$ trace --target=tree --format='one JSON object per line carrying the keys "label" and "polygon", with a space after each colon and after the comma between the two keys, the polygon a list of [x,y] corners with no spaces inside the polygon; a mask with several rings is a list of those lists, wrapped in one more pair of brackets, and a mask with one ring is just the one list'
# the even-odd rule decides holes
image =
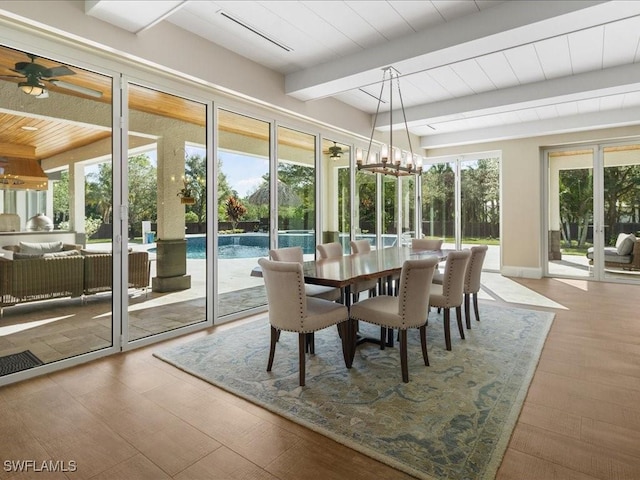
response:
{"label": "tree", "polygon": [[[130,187],[128,197],[128,222],[131,235],[140,234],[142,220],[155,220],[157,216],[157,169],[146,154],[140,154],[128,158],[128,177]],[[87,203],[96,205],[101,214],[103,223],[112,223],[112,201],[113,184],[112,165],[108,163],[99,164],[98,173],[87,174]]]}
{"label": "tree", "polygon": [[593,180],[592,169],[574,169],[568,170],[560,171],[559,178],[559,192],[560,214],[562,226],[561,235],[569,247],[573,239],[570,226],[577,223],[578,229],[577,247],[585,246],[588,227],[592,217],[593,193]]}
{"label": "tree", "polygon": [[246,214],[247,210],[241,202],[235,197],[229,196],[225,204],[226,208],[226,212],[228,217],[232,223],[232,229],[235,230],[240,219]]}
{"label": "tree", "polygon": [[70,213],[69,204],[70,193],[69,190],[69,174],[67,170],[61,172],[60,180],[55,182],[53,188],[53,200],[54,224],[58,225],[62,222],[68,221]]}
{"label": "tree", "polygon": [[195,203],[191,205],[187,205],[185,213],[193,212],[196,215],[199,231],[203,230],[202,226],[206,221],[206,159],[200,155],[196,154],[190,154],[185,159],[185,176],[184,180],[189,186],[191,192],[191,196],[195,199]]}

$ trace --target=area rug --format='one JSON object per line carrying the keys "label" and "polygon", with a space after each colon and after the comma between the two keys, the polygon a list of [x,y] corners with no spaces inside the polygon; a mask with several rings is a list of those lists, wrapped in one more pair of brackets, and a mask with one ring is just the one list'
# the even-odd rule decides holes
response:
{"label": "area rug", "polygon": [[[452,323],[453,350],[445,351],[442,318],[433,311],[429,315],[428,338],[430,367],[425,367],[422,361],[418,331],[409,331],[409,384],[402,383],[398,347],[381,350],[377,344],[365,343],[358,347],[352,369],[348,370],[344,366],[337,329],[331,328],[316,333],[315,355],[307,357],[306,387],[298,386],[297,334],[283,332],[276,350],[272,373],[266,372],[269,343],[269,328],[267,318],[215,333],[204,338],[155,353],[157,357],[183,370],[415,477],[430,480],[494,479],[514,427],[554,315],[548,312],[501,307],[481,302],[481,321],[473,323],[464,340],[460,339],[454,319]],[[380,331],[375,327],[361,323],[361,334],[376,336]]]}
{"label": "area rug", "polygon": [[38,366],[43,365],[43,362],[34,354],[28,350],[25,351],[0,357],[0,376],[6,375],[29,369]]}

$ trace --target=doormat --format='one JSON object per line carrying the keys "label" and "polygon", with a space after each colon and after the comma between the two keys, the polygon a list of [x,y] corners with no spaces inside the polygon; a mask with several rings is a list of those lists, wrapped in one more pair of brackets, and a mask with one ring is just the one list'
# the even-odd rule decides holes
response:
{"label": "doormat", "polygon": [[3,376],[25,370],[42,365],[44,364],[38,357],[29,350],[0,357],[0,376]]}

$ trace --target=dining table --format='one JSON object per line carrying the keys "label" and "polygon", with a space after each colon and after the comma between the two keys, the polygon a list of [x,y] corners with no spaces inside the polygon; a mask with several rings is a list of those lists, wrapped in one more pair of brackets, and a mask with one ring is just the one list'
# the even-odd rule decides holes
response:
{"label": "dining table", "polygon": [[[335,287],[342,289],[342,301],[349,309],[351,301],[351,286],[358,281],[374,279],[379,280],[379,288],[381,295],[390,292],[392,279],[399,274],[405,261],[425,258],[436,256],[440,261],[445,260],[448,253],[454,250],[448,249],[434,250],[418,249],[407,246],[399,246],[372,250],[366,253],[353,254],[335,258],[311,260],[303,262],[303,275],[306,283]],[[351,366],[357,345],[364,342],[380,343],[380,339],[358,336],[356,323],[350,319],[347,330],[349,337],[346,343],[351,346],[349,358],[345,359],[349,369]],[[393,346],[393,332],[389,330],[386,345]]]}

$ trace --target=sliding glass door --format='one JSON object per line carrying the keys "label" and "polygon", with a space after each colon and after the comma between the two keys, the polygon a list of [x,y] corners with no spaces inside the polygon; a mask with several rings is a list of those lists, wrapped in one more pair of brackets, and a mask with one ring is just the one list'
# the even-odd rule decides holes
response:
{"label": "sliding glass door", "polygon": [[269,175],[270,155],[270,126],[269,122],[221,109],[218,112],[218,169],[217,173],[218,189],[217,207],[218,211],[218,258],[217,262],[218,278],[218,317],[232,317],[252,309],[266,305],[266,294],[263,278],[249,275],[259,258],[268,256],[270,245],[271,200]]}
{"label": "sliding glass door", "polygon": [[583,277],[588,279],[633,282],[640,282],[640,260],[633,255],[636,245],[632,240],[640,235],[640,144],[600,145],[561,149],[546,152],[548,196],[548,228],[546,273],[551,276]]}
{"label": "sliding glass door", "polygon": [[300,246],[305,256],[310,259],[315,256],[316,236],[316,169],[315,165],[316,151],[316,136],[289,128],[278,126],[277,131],[277,174],[275,191],[277,196],[278,224],[277,231],[278,247]]}
{"label": "sliding glass door", "polygon": [[[125,302],[128,306],[125,339],[131,342],[145,339],[188,326],[207,323],[207,257],[209,253],[206,248],[207,176],[206,105],[164,92],[131,83],[128,88],[128,120],[127,159],[123,175],[128,185],[124,202],[127,206],[127,247],[122,253],[123,275]],[[105,290],[105,284],[96,277],[96,292]]]}

